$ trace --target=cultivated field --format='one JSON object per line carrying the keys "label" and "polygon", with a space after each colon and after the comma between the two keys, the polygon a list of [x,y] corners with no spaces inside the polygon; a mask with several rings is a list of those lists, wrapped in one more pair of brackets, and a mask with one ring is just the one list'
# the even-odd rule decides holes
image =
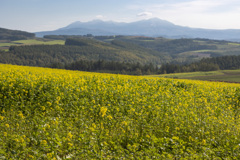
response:
{"label": "cultivated field", "polygon": [[28,40],[9,41],[0,41],[0,50],[3,50],[8,51],[9,47],[12,46],[27,45],[54,45],[58,44],[60,45],[64,45],[65,41],[61,40],[56,40],[40,39],[30,39]]}
{"label": "cultivated field", "polygon": [[181,73],[168,74],[156,75],[152,75],[149,77],[162,77],[169,78],[186,79],[201,80],[216,81],[231,82],[236,83],[240,83],[240,70],[220,70],[218,71],[201,72],[197,72]]}
{"label": "cultivated field", "polygon": [[240,95],[239,84],[188,80],[181,80],[153,77],[127,76],[71,71],[42,68],[7,65],[0,65],[0,159],[119,159],[179,159],[183,158],[190,159],[240,159],[240,114],[239,105]]}

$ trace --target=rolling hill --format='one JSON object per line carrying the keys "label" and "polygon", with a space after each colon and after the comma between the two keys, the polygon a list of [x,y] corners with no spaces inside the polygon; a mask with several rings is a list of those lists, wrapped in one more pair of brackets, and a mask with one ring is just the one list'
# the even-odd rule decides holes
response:
{"label": "rolling hill", "polygon": [[1,159],[238,159],[240,155],[239,145],[240,141],[240,114],[239,110],[240,84],[234,84],[188,80],[181,80],[161,78],[93,73],[42,68],[0,64],[0,107],[1,111],[0,120],[0,129]]}
{"label": "rolling hill", "polygon": [[34,38],[35,36],[35,34],[33,33],[31,33],[23,31],[15,30],[11,30],[3,28],[0,28],[0,40],[11,40],[9,41],[17,40],[21,40],[25,39]]}
{"label": "rolling hill", "polygon": [[[201,60],[202,58],[223,56],[230,55],[240,55],[240,43],[235,42],[203,39],[172,39],[136,36],[95,36],[91,37],[75,36],[45,36],[49,39],[44,38],[44,39],[21,41],[13,41],[14,43],[8,43],[9,51],[0,51],[0,63],[6,63],[22,65],[39,66],[48,66],[54,63],[58,63],[67,64],[82,60],[89,61],[96,61],[101,60],[108,61],[132,63],[149,64],[151,63],[158,66],[163,64],[170,63],[179,64],[188,63]],[[68,44],[67,41],[72,39],[76,41],[76,44]],[[1,42],[0,45],[6,46],[7,44]],[[20,42],[22,44],[14,44]]]}
{"label": "rolling hill", "polygon": [[[171,60],[170,56],[163,52],[159,52],[148,48],[142,47],[136,44],[122,41],[115,40],[110,43],[103,42],[95,39],[86,38],[82,37],[83,38],[71,38],[67,39],[65,45],[36,45],[16,46],[12,46],[9,48],[9,52],[5,52],[0,54],[0,63],[6,63],[23,65],[38,66],[49,66],[50,64],[59,62],[65,64],[74,62],[80,60],[87,60],[92,61],[101,60],[112,61],[136,63],[147,64],[151,63],[156,64]],[[69,39],[77,41],[75,44],[69,44],[67,43]]]}

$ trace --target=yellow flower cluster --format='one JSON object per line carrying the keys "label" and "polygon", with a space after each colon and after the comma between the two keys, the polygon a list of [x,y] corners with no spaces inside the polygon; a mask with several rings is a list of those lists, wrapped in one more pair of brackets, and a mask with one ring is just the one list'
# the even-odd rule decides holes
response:
{"label": "yellow flower cluster", "polygon": [[25,159],[26,157],[36,159],[143,159],[238,159],[240,155],[240,84],[234,84],[200,81],[168,79],[163,78],[117,75],[72,71],[9,65],[1,64],[0,69],[0,143],[1,153],[5,159]]}
{"label": "yellow flower cluster", "polygon": [[101,117],[104,117],[106,115],[107,109],[106,107],[101,107],[100,109],[100,113]]}

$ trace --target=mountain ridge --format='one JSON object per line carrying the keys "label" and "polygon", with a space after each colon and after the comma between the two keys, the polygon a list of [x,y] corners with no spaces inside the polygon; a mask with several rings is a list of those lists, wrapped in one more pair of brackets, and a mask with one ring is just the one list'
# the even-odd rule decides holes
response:
{"label": "mountain ridge", "polygon": [[229,40],[240,41],[240,29],[208,29],[194,28],[176,25],[168,21],[156,18],[151,19],[143,20],[128,23],[124,22],[104,21],[100,20],[95,20],[87,22],[83,22],[77,21],[70,24],[66,26],[53,31],[37,32],[35,33],[37,37],[42,37],[45,35],[82,35],[91,34],[97,36],[121,35],[142,36],[158,37],[175,38],[203,38],[221,40]]}

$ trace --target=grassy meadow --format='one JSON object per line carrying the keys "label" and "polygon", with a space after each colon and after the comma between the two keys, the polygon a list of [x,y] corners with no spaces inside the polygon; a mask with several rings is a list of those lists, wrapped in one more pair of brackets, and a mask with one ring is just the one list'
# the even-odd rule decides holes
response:
{"label": "grassy meadow", "polygon": [[169,74],[155,75],[150,75],[150,77],[161,77],[168,78],[185,79],[199,80],[216,81],[229,82],[236,83],[240,83],[240,70],[218,70],[218,71],[200,72],[196,72],[178,73]]}
{"label": "grassy meadow", "polygon": [[0,50],[3,50],[8,51],[9,47],[12,46],[28,45],[57,45],[55,44],[64,45],[65,43],[65,41],[63,40],[52,40],[44,39],[38,38],[40,39],[30,39],[26,40],[10,41],[1,41],[0,44]]}
{"label": "grassy meadow", "polygon": [[240,153],[240,93],[239,84],[190,80],[182,80],[154,77],[132,76],[82,72],[42,68],[8,65],[0,64],[0,159],[185,159],[240,159]]}

